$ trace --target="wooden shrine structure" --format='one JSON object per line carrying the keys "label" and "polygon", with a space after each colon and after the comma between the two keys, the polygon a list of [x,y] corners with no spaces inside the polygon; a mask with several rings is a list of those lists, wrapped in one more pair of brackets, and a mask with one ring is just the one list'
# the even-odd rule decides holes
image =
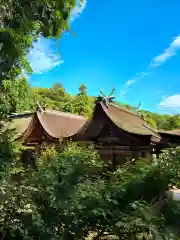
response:
{"label": "wooden shrine structure", "polygon": [[87,144],[95,144],[95,145],[104,161],[111,161],[115,165],[120,164],[126,161],[141,158],[151,159],[153,154],[159,154],[163,148],[170,147],[170,143],[176,144],[180,144],[180,135],[176,135],[172,133],[162,132],[157,132],[148,125],[142,116],[135,112],[130,111],[114,104],[111,100],[112,97],[99,97],[96,102],[93,114],[91,119],[87,120],[82,116],[68,113],[45,109],[39,105],[34,113],[28,113],[20,115],[15,115],[11,116],[13,128],[17,129],[17,139],[21,141],[26,146],[33,146],[38,153],[42,146],[55,144],[59,146],[64,142],[71,140],[77,142]]}
{"label": "wooden shrine structure", "polygon": [[60,145],[65,138],[69,138],[75,134],[83,127],[87,120],[82,116],[77,115],[69,113],[56,111],[54,110],[45,109],[38,107],[35,112],[26,114],[20,115],[11,116],[12,121],[11,128],[17,129],[16,139],[22,142],[24,146],[34,147],[38,152],[42,145]]}
{"label": "wooden shrine structure", "polygon": [[166,144],[171,143],[172,146],[180,145],[180,129],[173,129],[175,130],[165,131],[159,131],[159,133],[162,139],[163,139],[163,143]]}

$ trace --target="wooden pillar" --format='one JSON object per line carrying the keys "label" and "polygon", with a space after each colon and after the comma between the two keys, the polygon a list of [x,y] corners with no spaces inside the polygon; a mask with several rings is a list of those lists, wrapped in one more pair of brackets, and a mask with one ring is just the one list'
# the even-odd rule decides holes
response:
{"label": "wooden pillar", "polygon": [[141,152],[135,151],[133,152],[132,153],[132,159],[138,160],[138,159],[142,157],[141,154]]}
{"label": "wooden pillar", "polygon": [[160,156],[160,152],[156,152],[156,157],[158,160]]}
{"label": "wooden pillar", "polygon": [[161,153],[160,148],[157,147],[155,150],[156,154],[156,158],[160,159],[159,158]]}
{"label": "wooden pillar", "polygon": [[36,144],[35,147],[35,151],[38,156],[40,154],[41,146],[40,144]]}
{"label": "wooden pillar", "polygon": [[117,165],[116,158],[116,153],[112,145],[112,166],[113,170],[115,170]]}
{"label": "wooden pillar", "polygon": [[152,154],[150,150],[147,150],[145,153],[145,159],[150,160],[152,160]]}

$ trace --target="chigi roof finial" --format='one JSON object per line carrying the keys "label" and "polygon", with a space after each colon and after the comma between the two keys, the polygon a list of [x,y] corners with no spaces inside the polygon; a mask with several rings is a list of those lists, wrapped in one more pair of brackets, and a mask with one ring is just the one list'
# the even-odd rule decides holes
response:
{"label": "chigi roof finial", "polygon": [[111,92],[108,96],[105,94],[104,93],[101,89],[100,92],[101,96],[100,94],[97,99],[98,101],[102,101],[105,105],[107,108],[109,104],[113,102],[113,100],[115,97],[113,95],[115,91],[115,88],[113,88],[113,90]]}
{"label": "chigi roof finial", "polygon": [[134,108],[134,112],[137,114],[146,122],[146,115],[142,112],[140,112],[140,107],[141,107],[143,103],[141,102],[137,105],[138,106]]}
{"label": "chigi roof finial", "polygon": [[142,107],[142,102],[140,102],[135,108],[134,106],[134,110],[137,114],[139,112],[141,105]]}

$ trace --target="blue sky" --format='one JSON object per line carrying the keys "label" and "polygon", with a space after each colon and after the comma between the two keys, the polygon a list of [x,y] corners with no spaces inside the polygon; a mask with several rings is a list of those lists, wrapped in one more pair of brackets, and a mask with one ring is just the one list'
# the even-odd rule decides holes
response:
{"label": "blue sky", "polygon": [[30,83],[34,86],[49,87],[57,81],[61,82],[69,93],[76,94],[78,87],[82,82],[87,85],[89,95],[98,95],[101,88],[107,95],[115,86],[116,90],[116,100],[134,105],[138,105],[142,101],[142,108],[151,111],[169,113],[180,113],[180,4],[179,0],[168,1],[158,0],[145,1],[143,0],[128,0],[124,1],[116,0],[112,1],[92,0],[88,0],[74,10],[72,18],[71,29],[75,34],[64,33],[60,40],[53,40],[40,38],[28,55],[34,73],[29,78]]}

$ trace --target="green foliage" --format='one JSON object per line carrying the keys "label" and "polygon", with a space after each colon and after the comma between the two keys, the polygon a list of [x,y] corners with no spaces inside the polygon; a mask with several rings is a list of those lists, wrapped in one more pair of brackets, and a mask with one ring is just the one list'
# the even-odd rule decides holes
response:
{"label": "green foliage", "polygon": [[[143,116],[143,117],[150,126],[155,129],[164,130],[171,130],[180,128],[180,116],[179,114],[175,115],[160,114],[154,113],[147,111],[143,110],[139,110],[138,113]],[[134,107],[130,105],[126,104],[116,103],[122,107],[126,108],[128,110],[132,111],[137,112],[137,109]]]}
{"label": "green foliage", "polygon": [[34,94],[34,98],[41,104],[49,108],[61,111],[64,111],[65,108],[67,104],[68,104],[72,101],[72,97],[68,94],[67,94],[65,90],[61,85],[56,84],[50,88],[33,88],[32,90]]}
{"label": "green foliage", "polygon": [[92,114],[94,99],[88,96],[87,93],[87,89],[85,85],[83,84],[81,84],[79,88],[79,92],[78,93],[75,97],[74,104],[74,112],[78,114],[83,115],[87,117],[90,117]]}
{"label": "green foliage", "polygon": [[[1,106],[0,110],[5,109],[11,112],[21,112],[29,110],[34,111],[36,107],[37,100],[43,106],[60,111],[68,112],[82,115],[88,118],[92,116],[94,106],[95,98],[87,95],[87,87],[83,84],[80,85],[79,90],[76,96],[74,96],[66,92],[66,90],[61,83],[57,82],[50,88],[30,87],[25,78],[22,77],[12,82],[8,81],[3,81],[3,84],[1,86]],[[154,113],[147,111],[143,110],[139,110],[139,113],[152,128],[157,129],[166,130],[170,130],[180,128],[180,115],[165,115]],[[116,103],[125,108],[134,112],[136,111],[135,107],[129,106],[131,105]]]}
{"label": "green foliage", "polygon": [[[6,111],[13,112],[34,111],[36,107],[37,100],[41,105],[51,109],[83,115],[89,119],[92,115],[95,99],[96,98],[88,96],[86,87],[84,84],[80,84],[79,91],[76,96],[74,96],[66,92],[66,90],[61,83],[57,82],[50,88],[30,87],[26,79],[22,77],[12,82],[8,81],[3,81],[0,87],[1,91],[1,95],[0,100],[1,101],[0,108],[0,112]],[[180,115],[164,115],[148,112],[150,111],[140,110],[139,113],[152,128],[157,129],[166,130],[170,130],[180,128]],[[116,103],[125,108],[134,112],[137,110],[133,107],[125,104]]]}
{"label": "green foliage", "polygon": [[105,164],[100,159],[91,146],[89,149],[78,148],[75,144],[71,144],[65,150],[60,153],[56,152],[55,148],[46,149],[38,160],[37,167],[37,171],[33,171],[29,170],[24,172],[20,182],[11,181],[10,178],[5,181],[1,182],[2,190],[0,191],[1,197],[0,216],[0,232],[4,235],[4,239],[33,239],[37,237],[47,239],[84,239],[91,232],[95,233],[97,239],[102,239],[103,235],[107,239],[107,234],[115,236],[119,239],[176,239],[180,238],[179,225],[180,210],[179,205],[169,202],[164,209],[154,207],[154,203],[159,199],[170,186],[175,184],[179,187],[180,157],[180,150],[178,149],[164,154],[162,158],[158,161],[155,160],[151,163],[141,159],[134,164],[127,164],[123,165],[114,172],[108,172]]}
{"label": "green foliage", "polygon": [[94,100],[92,97],[87,96],[85,84],[80,86],[84,86],[84,89],[79,88],[79,93],[75,96],[73,96],[67,93],[63,86],[59,83],[55,83],[51,88],[32,88],[33,93],[34,95],[34,99],[39,101],[42,105],[55,110],[73,113],[82,115],[86,117],[90,117],[92,113]]}
{"label": "green foliage", "polygon": [[[180,238],[179,225],[180,208],[178,204],[168,203],[164,209],[158,209],[153,205],[156,201],[169,187],[175,185],[180,188],[179,174],[180,170],[180,149],[163,155],[160,160],[150,163],[141,160],[133,164],[125,164],[113,172],[109,172],[92,147],[88,149],[80,148],[73,144],[60,153],[53,148],[44,151],[37,163],[37,170],[28,169],[24,171],[19,160],[19,152],[21,148],[14,143],[11,131],[4,130],[4,126],[0,126],[0,239],[66,239],[84,239],[91,232],[98,233],[97,240],[108,234],[114,235],[120,239],[176,239]],[[73,96],[67,93],[61,84],[55,84],[51,89],[30,88],[25,79],[19,77],[23,69],[30,73],[31,71],[26,55],[33,42],[41,34],[45,37],[56,37],[61,35],[62,31],[68,29],[68,24],[70,13],[76,2],[75,0],[36,0],[32,1],[18,0],[2,0],[0,6],[0,25],[0,114],[5,114],[33,109],[37,100],[42,104],[54,109],[80,114],[89,117],[92,113],[94,98],[88,96],[86,86],[82,84],[77,95]],[[144,116],[153,127],[168,129],[180,126],[179,121],[179,116],[162,116],[145,112]]]}
{"label": "green foliage", "polygon": [[167,130],[171,130],[180,128],[180,115],[174,115],[172,116],[159,116],[159,118],[157,120],[159,124],[159,128],[162,129]]}
{"label": "green foliage", "polygon": [[10,80],[14,79],[20,74],[22,69],[26,69],[29,73],[31,70],[29,64],[27,60],[26,55],[29,49],[32,45],[33,40],[36,40],[40,33],[45,37],[51,36],[56,37],[60,36],[63,30],[68,30],[68,23],[72,8],[75,6],[76,2],[75,0],[60,0],[56,1],[46,0],[36,0],[32,1],[20,0],[2,0],[0,6],[0,13],[1,11],[0,20],[1,23],[0,32],[0,82],[7,79]]}
{"label": "green foliage", "polygon": [[7,80],[2,82],[1,86],[0,87],[2,93],[1,97],[1,112],[4,112],[2,111],[7,110],[7,112],[14,112],[12,113],[19,112],[23,112],[32,109],[34,106],[35,105],[33,93],[30,87],[25,78],[22,77],[13,81],[9,81]]}
{"label": "green foliage", "polygon": [[37,101],[43,106],[52,109],[60,111],[68,112],[82,115],[89,118],[92,114],[94,103],[94,98],[88,96],[80,91],[76,96],[69,95],[64,88],[61,83],[56,83],[50,88],[43,88],[37,87],[31,88],[28,83],[26,79],[22,77],[14,81],[9,81],[7,80],[2,82],[1,87],[0,86],[2,92],[1,97],[1,105],[0,112],[12,112],[17,113],[15,112],[33,111],[36,109],[36,105]]}
{"label": "green foliage", "polygon": [[85,84],[81,84],[79,88],[79,93],[76,95],[81,96],[87,96],[87,89]]}

